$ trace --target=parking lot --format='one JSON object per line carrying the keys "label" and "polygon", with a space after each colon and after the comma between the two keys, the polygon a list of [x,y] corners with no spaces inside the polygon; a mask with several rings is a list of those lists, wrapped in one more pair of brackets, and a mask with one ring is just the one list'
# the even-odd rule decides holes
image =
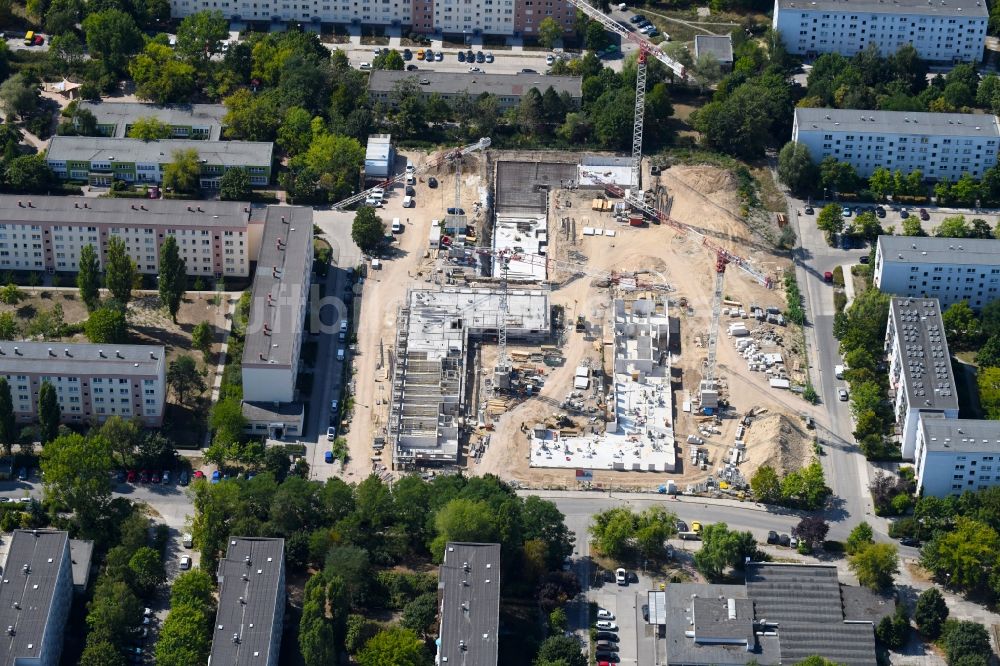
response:
{"label": "parking lot", "polygon": [[642,615],[642,606],[646,603],[647,593],[657,583],[642,571],[629,571],[635,576],[625,585],[607,582],[593,588],[590,593],[590,600],[602,608],[612,612],[616,618],[612,621],[618,627],[619,647],[617,654],[617,664],[654,664],[651,639],[652,633]]}
{"label": "parking lot", "polygon": [[[996,227],[1000,222],[1000,211],[993,210],[945,208],[927,205],[906,206],[893,204],[883,204],[879,206],[885,211],[885,217],[879,217],[879,221],[884,229],[893,226],[897,234],[901,233],[903,220],[910,219],[918,219],[924,232],[932,236],[934,231],[946,218],[964,214],[967,223],[974,219],[983,219],[992,227]],[[850,224],[856,217],[859,207],[863,210],[876,208],[876,204],[860,204],[852,202],[835,202],[817,202],[812,204],[813,214],[808,213],[808,208],[804,206],[799,209],[801,213],[813,219],[813,224],[821,208],[828,203],[834,203],[852,208],[851,217],[845,217],[845,224]],[[920,213],[921,209],[925,210],[927,219],[923,219]]]}

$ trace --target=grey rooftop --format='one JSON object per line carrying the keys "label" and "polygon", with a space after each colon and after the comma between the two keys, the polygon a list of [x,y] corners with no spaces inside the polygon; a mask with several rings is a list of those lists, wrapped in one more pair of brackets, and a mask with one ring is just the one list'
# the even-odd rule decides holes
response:
{"label": "grey rooftop", "polygon": [[1000,239],[971,239],[899,236],[879,235],[877,243],[883,262],[887,263],[948,264],[991,265],[1000,265]]}
{"label": "grey rooftop", "polygon": [[376,92],[392,92],[400,81],[411,80],[422,91],[451,95],[466,93],[474,97],[486,92],[501,97],[519,97],[533,87],[543,94],[547,88],[552,87],[557,93],[568,92],[572,98],[580,98],[582,81],[581,77],[567,76],[550,76],[534,73],[496,74],[423,71],[414,72],[387,70],[376,70],[371,72],[369,80],[369,89]]}
{"label": "grey rooftop", "polygon": [[448,542],[439,572],[439,594],[441,598],[441,632],[437,663],[467,666],[496,666],[498,657],[498,637],[500,582],[500,545],[489,543],[470,543]]}
{"label": "grey rooftop", "polygon": [[901,356],[901,369],[910,408],[923,409],[958,410],[958,402],[956,385],[952,371],[948,346],[938,299],[894,297],[890,301],[890,316],[896,332],[896,340]]}
{"label": "grey rooftop", "polygon": [[157,375],[165,357],[165,347],[158,345],[133,345],[16,341],[0,341],[0,375],[22,373],[26,374],[116,376],[126,375],[143,376]]}
{"label": "grey rooftop", "polygon": [[145,141],[140,139],[122,138],[67,136],[55,136],[50,140],[47,156],[48,161],[84,162],[103,161],[124,163],[165,164],[171,162],[175,151],[191,149],[195,150],[202,161],[210,165],[232,166],[255,166],[270,167],[272,160],[273,144],[268,142],[187,140],[173,139]]}
{"label": "grey rooftop", "polygon": [[219,140],[224,117],[228,111],[223,104],[209,104],[161,105],[132,102],[120,102],[106,101],[96,102],[82,101],[79,108],[88,110],[93,113],[99,124],[116,124],[116,137],[125,137],[126,125],[132,125],[137,119],[153,117],[171,126],[192,127],[210,127],[208,140]]}
{"label": "grey rooftop", "polygon": [[956,419],[932,418],[936,415],[925,415],[920,420],[919,428],[923,433],[923,438],[927,451],[962,453],[1000,452],[1000,421],[990,420]]}
{"label": "grey rooftop", "polygon": [[23,224],[108,225],[114,227],[132,228],[151,225],[160,225],[172,227],[246,227],[251,217],[251,207],[248,203],[215,201],[189,201],[162,199],[153,200],[23,195],[0,195],[0,219],[9,224]]}
{"label": "grey rooftop", "polygon": [[800,132],[806,130],[821,130],[842,132],[874,133],[898,135],[960,136],[1000,137],[1000,126],[996,116],[987,114],[940,113],[922,112],[862,110],[823,108],[800,108],[795,109],[795,119]]}
{"label": "grey rooftop", "polygon": [[703,55],[712,55],[721,63],[733,63],[733,56],[732,39],[730,35],[723,36],[705,35],[695,35],[694,54],[696,59]]}
{"label": "grey rooftop", "polygon": [[932,2],[925,0],[779,0],[779,10],[850,12],[855,13],[910,14],[929,16],[956,17],[956,16],[989,18],[985,0],[936,0]]}

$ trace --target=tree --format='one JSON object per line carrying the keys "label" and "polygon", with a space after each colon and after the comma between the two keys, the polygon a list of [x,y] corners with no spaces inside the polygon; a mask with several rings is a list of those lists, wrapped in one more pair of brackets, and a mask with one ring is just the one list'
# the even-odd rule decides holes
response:
{"label": "tree", "polygon": [[188,59],[206,59],[220,51],[220,43],[228,37],[228,22],[220,11],[201,11],[190,15],[183,19],[177,29],[176,42],[176,50]]}
{"label": "tree", "polygon": [[246,421],[242,413],[241,400],[231,397],[219,401],[212,408],[209,421],[210,428],[214,431],[214,442],[228,445],[239,440],[246,425]]}
{"label": "tree", "polygon": [[95,249],[90,243],[81,248],[77,278],[77,284],[81,299],[87,306],[88,311],[93,311],[98,307],[100,295],[99,291],[100,271],[99,263]]}
{"label": "tree", "polygon": [[172,607],[160,630],[155,649],[156,663],[166,666],[183,666],[201,662],[209,651],[211,646],[211,635],[206,629],[210,620],[202,609],[192,605],[182,604]]}
{"label": "tree", "polygon": [[57,437],[61,415],[61,411],[58,402],[55,389],[49,381],[43,381],[38,398],[39,437],[43,445],[50,443]]}
{"label": "tree", "polygon": [[910,624],[905,605],[898,604],[893,615],[884,617],[876,627],[875,633],[878,640],[890,649],[897,650],[901,649],[909,639],[910,629]]}
{"label": "tree", "polygon": [[39,95],[37,85],[26,73],[22,72],[9,78],[0,85],[0,105],[6,116],[24,117],[30,114],[37,108]]}
{"label": "tree", "polygon": [[391,627],[380,631],[367,642],[364,647],[356,656],[357,663],[361,666],[429,666],[430,662],[423,643],[412,630],[395,627]]}
{"label": "tree", "polygon": [[299,107],[292,107],[287,110],[277,133],[277,144],[291,157],[307,151],[312,139],[312,114],[306,109]]}
{"label": "tree", "polygon": [[949,666],[956,666],[960,663],[965,664],[977,663],[964,661],[965,659],[978,657],[983,660],[978,663],[987,664],[992,656],[992,651],[988,633],[984,626],[976,622],[968,621],[946,620],[941,635],[941,643],[945,651]]}
{"label": "tree", "polygon": [[211,353],[211,349],[214,339],[213,327],[206,321],[202,321],[193,328],[192,333],[192,348],[201,351],[207,363]]}
{"label": "tree", "polygon": [[90,55],[100,60],[105,72],[114,75],[124,71],[129,58],[137,53],[143,44],[143,36],[132,17],[119,9],[107,9],[89,14],[82,24]]}
{"label": "tree", "polygon": [[396,49],[392,49],[387,52],[382,52],[372,60],[372,69],[391,70],[400,71],[404,69],[404,59]]}
{"label": "tree", "polygon": [[583,653],[579,642],[575,637],[560,635],[553,635],[542,642],[534,661],[534,666],[586,666],[588,662],[586,657]]}
{"label": "tree", "polygon": [[977,343],[980,335],[980,322],[965,299],[951,304],[942,314],[942,319],[949,346],[956,350],[969,349]]}
{"label": "tree", "polygon": [[540,44],[547,49],[553,48],[562,38],[562,28],[558,22],[550,16],[546,16],[540,23],[538,27],[538,39]]}
{"label": "tree", "polygon": [[595,547],[603,554],[614,559],[622,559],[631,547],[635,535],[636,525],[635,515],[626,507],[616,507],[594,515],[589,531]]}
{"label": "tree", "polygon": [[242,87],[223,101],[228,110],[223,120],[226,138],[253,141],[272,141],[281,120],[277,100],[270,94],[254,94],[248,89]]}
{"label": "tree", "polygon": [[818,544],[822,544],[826,537],[829,530],[829,524],[819,515],[804,516],[797,525],[793,528],[792,533],[811,550]]}
{"label": "tree", "polygon": [[592,21],[587,24],[585,32],[585,44],[587,49],[597,52],[602,51],[607,45],[608,38],[604,26],[596,21]]}
{"label": "tree", "polygon": [[763,503],[776,503],[780,500],[781,494],[781,482],[775,470],[771,467],[767,465],[763,465],[755,471],[750,480],[750,485],[756,499]]}
{"label": "tree", "polygon": [[964,215],[958,215],[945,218],[939,226],[934,231],[935,237],[958,238],[967,238],[970,234],[970,230],[966,222]]}
{"label": "tree", "polygon": [[208,616],[215,605],[214,590],[214,584],[211,575],[199,568],[181,572],[171,585],[170,603],[173,608],[182,605],[190,605],[202,609]]}
{"label": "tree", "polygon": [[[156,41],[150,41],[139,55],[133,58],[129,65],[129,71],[136,83],[136,96],[161,104],[185,102],[189,100],[196,90],[198,73],[192,64],[179,59],[175,51],[167,45]],[[159,125],[148,129],[145,133],[149,138],[170,138],[172,134],[172,127]]]}
{"label": "tree", "polygon": [[643,510],[637,517],[636,522],[635,540],[640,553],[645,557],[655,560],[663,559],[666,554],[665,545],[667,540],[676,533],[676,515],[659,506],[653,506]]}
{"label": "tree", "polygon": [[124,241],[118,235],[113,235],[109,238],[106,251],[105,268],[105,284],[115,300],[123,307],[131,300],[131,293],[137,271],[136,264],[127,251]]}
{"label": "tree", "polygon": [[[575,536],[566,526],[564,516],[553,502],[534,496],[527,496],[522,504],[521,517],[524,541],[535,539],[540,540],[546,544],[546,564],[548,569],[553,570],[561,566],[567,556],[572,555]],[[399,496],[399,483],[394,488],[394,498]]]}
{"label": "tree", "polygon": [[40,465],[44,476],[46,497],[60,506],[64,506],[74,512],[84,534],[94,535],[100,521],[109,515],[108,508],[111,502],[111,483],[109,475],[113,468],[113,460],[109,443],[101,437],[85,438],[81,435],[74,433],[54,438],[43,446]]}
{"label": "tree", "polygon": [[448,541],[491,542],[498,539],[500,535],[497,524],[497,519],[493,515],[489,503],[462,498],[457,498],[450,501],[437,512],[434,517],[436,535],[430,548],[437,562],[443,558],[445,546]]}
{"label": "tree", "polygon": [[152,592],[166,580],[166,575],[160,552],[153,548],[145,546],[138,549],[129,560],[128,565],[135,588],[144,595]]}
{"label": "tree", "polygon": [[866,522],[862,522],[853,528],[848,537],[846,544],[846,552],[850,555],[856,554],[868,546],[874,544],[873,531],[870,525]]}
{"label": "tree", "polygon": [[714,523],[704,527],[702,531],[702,547],[694,556],[695,567],[710,580],[719,580],[729,568],[742,570],[747,559],[754,560],[760,557],[755,540],[749,531],[739,532],[730,531],[726,523]]}
{"label": "tree", "polygon": [[15,305],[26,298],[26,294],[13,283],[9,283],[0,289],[0,302],[9,305]]}
{"label": "tree", "polygon": [[898,572],[898,561],[897,548],[894,544],[882,543],[875,543],[863,548],[849,557],[849,566],[857,577],[860,584],[875,590],[883,590],[892,586],[894,577]]}
{"label": "tree", "polygon": [[935,586],[923,591],[919,596],[916,603],[914,614],[914,619],[922,634],[932,640],[938,638],[949,615],[949,610],[942,594]]}
{"label": "tree", "polygon": [[529,134],[538,134],[542,128],[544,121],[544,115],[542,109],[542,98],[537,88],[533,87],[522,96],[517,109],[517,120],[519,125]]}
{"label": "tree", "polygon": [[165,187],[181,192],[191,193],[197,191],[199,184],[199,179],[201,171],[200,159],[197,150],[191,149],[176,150],[172,151],[172,159],[164,169],[163,182]]}
{"label": "tree", "polygon": [[326,613],[327,600],[326,589],[326,578],[323,572],[318,572],[309,579],[304,592],[303,609],[299,627],[299,645],[305,666],[321,666],[336,662],[336,650],[332,625]]}
{"label": "tree", "polygon": [[172,319],[176,324],[176,316],[184,296],[187,286],[186,262],[180,255],[176,238],[172,235],[168,235],[161,246],[158,279],[158,288],[160,300],[167,308],[171,315]]}
{"label": "tree", "polygon": [[109,640],[88,640],[79,662],[80,666],[127,666],[127,662],[120,648]]}
{"label": "tree", "polygon": [[12,312],[0,313],[0,340],[14,340],[20,336],[20,328]]}
{"label": "tree", "polygon": [[167,139],[171,138],[173,134],[173,130],[171,125],[154,117],[140,117],[135,120],[130,127],[127,136],[131,138],[146,140],[154,140]]}
{"label": "tree", "polygon": [[404,606],[402,613],[401,623],[403,627],[412,630],[421,636],[425,636],[432,629],[437,617],[437,595],[433,593],[426,593],[415,598]]}
{"label": "tree", "polygon": [[6,455],[10,455],[12,445],[18,438],[18,433],[16,421],[13,409],[12,398],[9,384],[5,377],[0,377],[0,442]]}
{"label": "tree", "polygon": [[813,190],[816,186],[818,173],[817,168],[811,157],[809,150],[805,145],[797,142],[790,141],[782,147],[778,157],[778,174],[780,179],[793,192],[798,194],[807,193]]}
{"label": "tree", "polygon": [[55,181],[55,176],[42,155],[22,155],[11,160],[7,165],[4,175],[4,181],[10,191],[29,193],[42,193],[47,192]]}
{"label": "tree", "polygon": [[921,553],[921,564],[940,578],[947,578],[950,584],[962,589],[971,590],[987,589],[990,583],[990,574],[997,561],[997,554],[1000,550],[1000,536],[994,528],[987,524],[964,516],[956,517],[950,530],[937,532],[932,540],[926,544]]}
{"label": "tree", "polygon": [[84,331],[89,342],[96,344],[118,344],[126,342],[128,337],[128,327],[124,312],[120,308],[104,306],[92,311],[84,325]]}
{"label": "tree", "polygon": [[239,201],[244,201],[250,199],[252,192],[252,186],[249,173],[244,167],[233,167],[227,169],[224,173],[220,181],[219,193],[222,200]]}
{"label": "tree", "polygon": [[842,207],[838,204],[828,204],[821,210],[817,216],[817,227],[824,232],[828,244],[833,245],[834,236],[842,232],[844,225],[844,220],[842,212]]}
{"label": "tree", "polygon": [[1000,335],[993,335],[980,347],[976,354],[975,361],[980,367],[1000,367]]}
{"label": "tree", "polygon": [[980,400],[981,405],[989,419],[994,420],[1000,419],[1000,367],[987,367],[981,368],[977,375],[977,382]]}
{"label": "tree", "polygon": [[869,189],[877,200],[884,199],[886,195],[891,194],[893,190],[893,179],[890,170],[884,167],[877,167],[873,172],[869,180]]}
{"label": "tree", "polygon": [[202,373],[198,370],[196,362],[192,356],[184,354],[170,362],[167,374],[167,383],[173,389],[180,405],[186,404],[186,398],[192,395],[198,396],[205,391],[206,385]]}
{"label": "tree", "polygon": [[356,213],[352,226],[352,239],[364,254],[374,255],[378,250],[384,241],[385,227],[381,219],[375,215],[374,207],[362,206]]}

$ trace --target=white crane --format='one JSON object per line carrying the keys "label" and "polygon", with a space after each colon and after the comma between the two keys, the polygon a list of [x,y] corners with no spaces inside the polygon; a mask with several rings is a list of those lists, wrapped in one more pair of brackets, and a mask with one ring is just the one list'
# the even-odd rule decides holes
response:
{"label": "white crane", "polygon": [[[446,162],[457,159],[474,152],[487,149],[491,144],[491,138],[483,137],[476,142],[459,148],[443,150],[414,170],[413,175],[419,175],[438,167]],[[403,183],[409,174],[403,173],[385,180],[373,187],[347,198],[332,205],[332,209],[342,209],[364,200],[377,190],[385,190],[397,184]]]}

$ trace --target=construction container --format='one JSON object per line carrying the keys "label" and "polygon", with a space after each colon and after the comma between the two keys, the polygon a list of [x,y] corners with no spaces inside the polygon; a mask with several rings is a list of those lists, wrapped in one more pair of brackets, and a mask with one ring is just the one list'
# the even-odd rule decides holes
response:
{"label": "construction container", "polygon": [[629,225],[635,227],[643,226],[644,222],[644,217],[640,214],[633,213],[629,215]]}

